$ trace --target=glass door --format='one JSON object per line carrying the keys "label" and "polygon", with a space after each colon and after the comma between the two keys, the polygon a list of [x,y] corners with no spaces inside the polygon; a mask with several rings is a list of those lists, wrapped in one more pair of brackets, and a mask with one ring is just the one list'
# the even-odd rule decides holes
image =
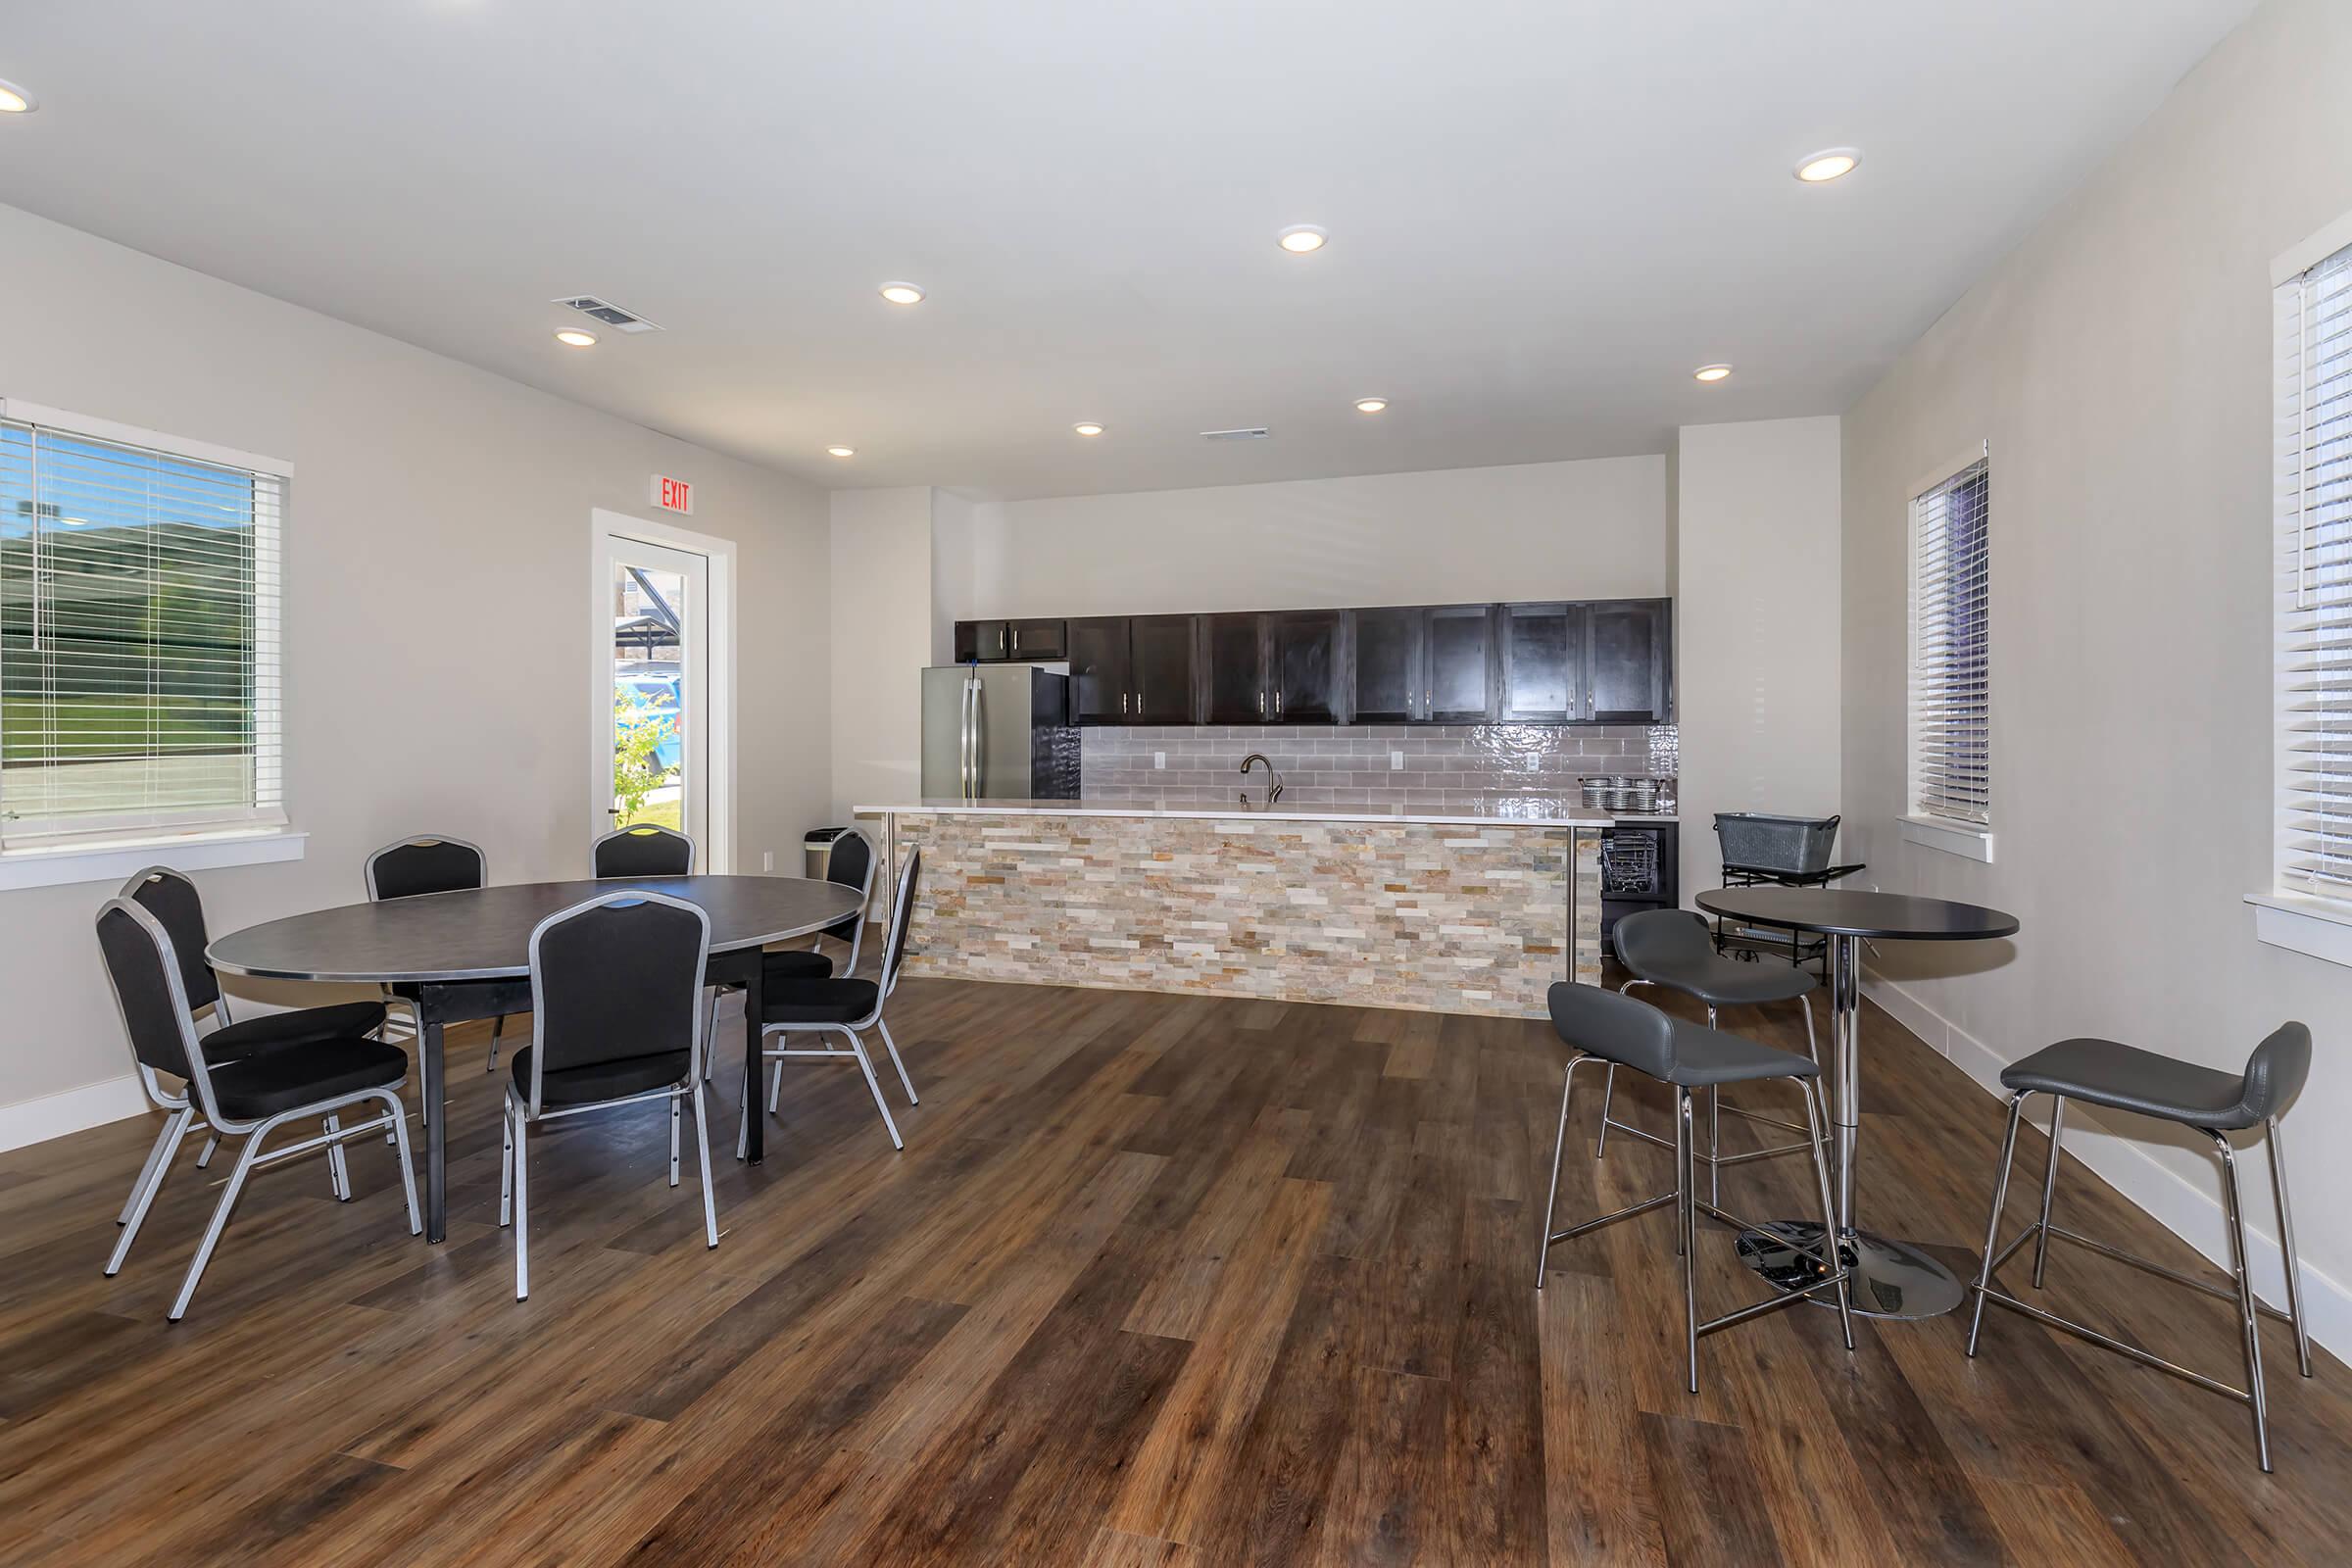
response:
{"label": "glass door", "polygon": [[708,864],[710,806],[709,557],[615,535],[609,538],[605,583],[610,599],[611,745],[610,820],[614,827],[643,822],[667,826],[693,836],[704,851],[697,863],[698,871]]}

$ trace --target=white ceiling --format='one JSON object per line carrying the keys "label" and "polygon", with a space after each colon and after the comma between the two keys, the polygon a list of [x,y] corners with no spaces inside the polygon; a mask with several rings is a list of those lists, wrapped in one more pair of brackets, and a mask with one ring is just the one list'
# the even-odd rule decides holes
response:
{"label": "white ceiling", "polygon": [[[2143,117],[2253,0],[1190,0],[1147,6],[1040,0],[885,0],[760,5],[744,0],[124,0],[6,4],[0,71],[41,98],[39,113],[0,122],[0,200],[828,486],[925,483],[1012,498],[1656,452],[1677,423],[1838,412]],[[564,292],[598,293],[668,328],[573,352],[552,342]],[[1822,188],[1789,177],[1799,154],[1844,142],[1865,150],[1857,174]],[[1331,246],[1299,259],[1273,244],[1288,223],[1326,225]],[[910,311],[880,302],[875,286],[905,277],[931,291]],[[1210,445],[1200,429],[1269,424],[1271,441]],[[1731,382],[1702,388],[1690,370],[1717,359],[1739,367]],[[1350,410],[1366,394],[1395,400],[1378,418]]]}

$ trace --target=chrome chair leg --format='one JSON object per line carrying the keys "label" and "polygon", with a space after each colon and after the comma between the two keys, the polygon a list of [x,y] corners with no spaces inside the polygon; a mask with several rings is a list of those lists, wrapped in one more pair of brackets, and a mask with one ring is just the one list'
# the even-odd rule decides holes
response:
{"label": "chrome chair leg", "polygon": [[919,1104],[919,1097],[914,1090],[909,1076],[885,1021],[877,1016],[876,1025],[885,1043],[886,1049],[900,1076],[910,1104]]}
{"label": "chrome chair leg", "polygon": [[527,1121],[519,1112],[514,1118],[513,1131],[514,1152],[514,1229],[515,1271],[515,1297],[517,1300],[528,1299],[527,1153]]}
{"label": "chrome chair leg", "polygon": [[1973,1358],[1976,1354],[2000,1223],[2026,1093],[2012,1096],[1979,1276],[1974,1288],[1976,1299],[1966,1346],[1966,1354]]}
{"label": "chrome chair leg", "polygon": [[1808,1054],[1817,1069],[1821,1066],[1820,1055],[1809,993],[1798,997],[1805,1021]]}
{"label": "chrome chair leg", "polygon": [[1683,1260],[1688,1393],[1697,1394],[1694,1218],[1695,1155],[1691,1098],[1688,1090],[1678,1088],[1676,1113],[1677,1217],[1678,1245]]}
{"label": "chrome chair leg", "polygon": [[[331,1192],[338,1201],[349,1202],[353,1195],[347,1160],[342,1144],[338,1142],[329,1145],[327,1151]],[[331,1114],[323,1118],[323,1130],[330,1135],[340,1131],[339,1117]]]}
{"label": "chrome chair leg", "polygon": [[2267,1436],[2267,1404],[2262,1373],[2257,1315],[2245,1233],[2242,1195],[2232,1147],[2225,1135],[2215,1132],[2212,1136],[2222,1162],[2228,1222],[2231,1249],[2231,1268],[2236,1288],[2248,1390],[2260,1468],[2267,1473],[2273,1471]]}
{"label": "chrome chair leg", "polygon": [[247,1135],[231,1173],[191,1262],[180,1289],[168,1314],[168,1321],[176,1322],[182,1319],[200,1280],[215,1250],[267,1134],[278,1124],[273,1118],[263,1123]]}
{"label": "chrome chair leg", "polygon": [[208,1168],[212,1158],[220,1145],[219,1133],[208,1133],[207,1139],[195,1163],[198,1169]]}
{"label": "chrome chair leg", "polygon": [[2056,1179],[2059,1171],[2062,1134],[2066,1101],[2065,1096],[2053,1096],[2053,1107],[2049,1133],[2049,1146],[2035,1245],[2032,1283],[2036,1290],[2042,1289]]}
{"label": "chrome chair leg", "polygon": [[739,1089],[739,1127],[736,1156],[740,1161],[748,1158],[748,1120],[751,1113],[749,1090],[754,1075],[758,1070],[756,1064],[747,1064],[743,1082]]}
{"label": "chrome chair leg", "polygon": [[[1818,1102],[1818,1085],[1816,1081],[1799,1081],[1799,1089],[1804,1100],[1814,1166],[1824,1214],[1823,1247],[1823,1267],[1843,1270],[1846,1266],[1840,1254],[1838,1229],[1823,1140],[1827,1117]],[[1848,1284],[1841,1279],[1837,1288],[1840,1325],[1845,1347],[1850,1353],[1855,1348],[1852,1326]]]}
{"label": "chrome chair leg", "polygon": [[393,1123],[393,1132],[403,1183],[405,1200],[412,1235],[420,1235],[422,1231],[421,1212],[418,1202],[413,1162],[405,1123],[405,1107],[396,1095],[387,1092],[385,1098]]}
{"label": "chrome chair leg", "polygon": [[768,1080],[766,1100],[766,1113],[772,1117],[777,1113],[780,1101],[780,1089],[782,1070],[781,1059],[770,1061],[768,1065]]}
{"label": "chrome chair leg", "polygon": [[673,1093],[669,1099],[669,1154],[668,1185],[674,1189],[680,1184],[680,1132],[682,1112],[681,1097]]}
{"label": "chrome chair leg", "polygon": [[840,1030],[851,1041],[851,1047],[883,1120],[894,1149],[904,1149],[904,1143],[881,1092],[868,1055],[861,1040],[856,1033],[845,1026]]}
{"label": "chrome chair leg", "polygon": [[134,1188],[119,1237],[103,1272],[110,1278],[120,1271],[153,1202],[169,1173],[169,1169],[196,1117],[193,1105],[174,1112],[167,1122]]}
{"label": "chrome chair leg", "polygon": [[127,1224],[138,1203],[140,1196],[161,1163],[166,1163],[172,1156],[166,1153],[167,1145],[176,1150],[178,1140],[173,1133],[183,1138],[188,1128],[179,1122],[184,1111],[192,1119],[192,1106],[168,1112],[165,1124],[160,1128],[154,1141],[118,1215],[118,1226]]}
{"label": "chrome chair leg", "polygon": [[698,1083],[692,1091],[696,1128],[696,1146],[700,1167],[702,1194],[706,1216],[708,1246],[713,1250],[718,1244],[719,1236],[715,1215],[715,1203],[709,1143],[706,1105],[702,1086]]}
{"label": "chrome chair leg", "polygon": [[2295,1240],[2287,1181],[2277,1116],[2267,1119],[2266,1132],[2275,1200],[2279,1219],[2288,1307],[2296,1340],[2300,1374],[2307,1378],[2314,1376],[2303,1300],[2300,1258]]}
{"label": "chrome chair leg", "polygon": [[1560,1169],[1564,1152],[1565,1134],[1575,1070],[1579,1063],[1588,1058],[1580,1056],[1570,1060],[1565,1069],[1554,1153],[1543,1229],[1540,1241],[1536,1287],[1540,1292],[1544,1287],[1548,1251],[1551,1242]]}
{"label": "chrome chair leg", "polygon": [[714,1054],[709,1047],[716,1039],[718,989],[710,987],[704,1037],[705,1047],[702,1078],[706,1083],[711,1080],[714,1063]]}
{"label": "chrome chair leg", "polygon": [[1720,1108],[1718,1088],[1710,1087],[1708,1091],[1709,1138],[1707,1157],[1710,1179],[1710,1202],[1720,1206]]}
{"label": "chrome chair leg", "polygon": [[497,1067],[501,1038],[505,1019],[503,1014],[494,1019],[485,1073],[494,1073]]}
{"label": "chrome chair leg", "polygon": [[1611,1063],[1604,1077],[1604,1092],[1599,1130],[1596,1141],[1595,1153],[1596,1160],[1605,1156],[1606,1142],[1610,1128],[1610,1110],[1613,1095],[1615,1064]]}
{"label": "chrome chair leg", "polygon": [[514,1189],[513,1185],[514,1139],[511,1102],[502,1108],[502,1138],[501,1190],[499,1225],[503,1228],[512,1223]]}

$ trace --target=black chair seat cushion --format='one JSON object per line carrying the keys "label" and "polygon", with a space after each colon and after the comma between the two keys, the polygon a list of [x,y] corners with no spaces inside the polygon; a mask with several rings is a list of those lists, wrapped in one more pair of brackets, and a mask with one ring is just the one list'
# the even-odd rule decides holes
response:
{"label": "black chair seat cushion", "polygon": [[[604,1061],[549,1073],[542,1087],[542,1108],[598,1103],[647,1093],[680,1084],[688,1077],[691,1059],[688,1052],[674,1052]],[[516,1094],[527,1102],[533,1066],[533,1048],[525,1046],[514,1053],[510,1065]]]}
{"label": "black chair seat cushion", "polygon": [[408,1057],[402,1049],[373,1040],[348,1038],[312,1041],[291,1049],[275,1050],[212,1067],[214,1091],[222,1112],[240,1121],[255,1120],[357,1092],[399,1084],[408,1071]]}
{"label": "black chair seat cushion", "polygon": [[762,986],[766,988],[812,980],[829,980],[833,975],[833,962],[826,955],[811,949],[764,953],[762,958]]}
{"label": "black chair seat cushion", "polygon": [[2043,1092],[2202,1128],[2229,1130],[2250,1127],[2263,1118],[2246,1107],[2245,1075],[2212,1069],[2116,1042],[2093,1038],[2077,1038],[2056,1043],[2010,1065],[2000,1073],[2000,1082],[2011,1091]]}
{"label": "black chair seat cushion", "polygon": [[796,981],[763,990],[763,1022],[771,1024],[851,1024],[875,1012],[880,993],[876,982],[859,979]]}
{"label": "black chair seat cushion", "polygon": [[362,1036],[376,1030],[384,1021],[387,1010],[381,1002],[361,1002],[255,1015],[233,1021],[202,1037],[200,1042],[209,1062],[234,1061],[286,1047]]}
{"label": "black chair seat cushion", "polygon": [[1820,1071],[1809,1058],[1736,1034],[1674,1018],[1674,1067],[1665,1080],[1684,1087],[1703,1087],[1781,1078],[1813,1078]]}

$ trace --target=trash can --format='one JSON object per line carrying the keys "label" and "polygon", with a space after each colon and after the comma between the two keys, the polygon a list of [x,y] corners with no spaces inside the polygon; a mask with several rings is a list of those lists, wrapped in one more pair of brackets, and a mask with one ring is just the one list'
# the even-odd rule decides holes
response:
{"label": "trash can", "polygon": [[804,838],[807,878],[821,880],[827,875],[832,845],[834,841],[850,830],[845,827],[833,826],[811,830]]}

